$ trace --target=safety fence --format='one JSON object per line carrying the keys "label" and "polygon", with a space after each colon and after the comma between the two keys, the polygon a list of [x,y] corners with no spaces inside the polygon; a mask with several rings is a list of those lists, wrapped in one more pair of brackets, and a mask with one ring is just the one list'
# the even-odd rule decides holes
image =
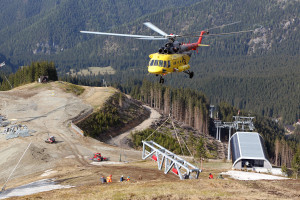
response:
{"label": "safety fence", "polygon": [[84,132],[77,126],[73,123],[71,121],[71,127],[73,131],[74,129],[74,131],[82,136],[84,136]]}

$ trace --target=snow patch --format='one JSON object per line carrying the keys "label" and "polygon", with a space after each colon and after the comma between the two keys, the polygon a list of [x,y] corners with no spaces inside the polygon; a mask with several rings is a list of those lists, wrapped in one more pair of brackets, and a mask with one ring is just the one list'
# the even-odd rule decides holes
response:
{"label": "snow patch", "polygon": [[230,171],[226,172],[223,172],[220,174],[225,175],[229,175],[231,178],[241,180],[284,180],[289,178],[287,178],[278,176],[263,174],[252,172],[234,171]]}
{"label": "snow patch", "polygon": [[58,172],[56,171],[52,171],[52,169],[48,169],[50,170],[47,170],[41,175],[42,177],[51,175],[52,174]]}
{"label": "snow patch", "polygon": [[70,159],[76,158],[75,157],[75,155],[70,155],[68,156],[64,157]]}
{"label": "snow patch", "polygon": [[272,168],[271,170],[264,168],[256,168],[258,167],[254,168],[253,169],[254,172],[265,173],[269,173],[273,175],[285,176],[286,175],[282,172],[281,168]]}
{"label": "snow patch", "polygon": [[93,162],[89,164],[100,166],[103,165],[114,165],[117,164],[115,165],[125,164],[122,162],[113,162],[107,161],[104,161],[100,162]]}
{"label": "snow patch", "polygon": [[34,182],[21,186],[11,189],[5,190],[4,192],[0,193],[0,199],[2,199],[19,196],[24,196],[33,194],[46,191],[49,191],[57,189],[70,188],[75,186],[65,185],[57,185],[55,181],[52,179],[43,179],[35,182]]}
{"label": "snow patch", "polygon": [[[66,156],[65,158],[70,159],[74,159],[75,157],[75,155],[68,155],[70,156]],[[86,159],[91,157],[87,156],[86,156],[76,155],[80,158],[85,158]]]}

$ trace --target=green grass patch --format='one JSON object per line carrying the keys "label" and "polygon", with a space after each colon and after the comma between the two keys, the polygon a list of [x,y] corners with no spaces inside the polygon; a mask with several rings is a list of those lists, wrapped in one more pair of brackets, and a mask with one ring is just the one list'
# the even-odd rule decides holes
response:
{"label": "green grass patch", "polygon": [[59,87],[64,90],[64,91],[68,93],[72,93],[78,96],[82,94],[85,90],[82,86],[76,85],[70,83],[64,82],[57,82],[59,83]]}

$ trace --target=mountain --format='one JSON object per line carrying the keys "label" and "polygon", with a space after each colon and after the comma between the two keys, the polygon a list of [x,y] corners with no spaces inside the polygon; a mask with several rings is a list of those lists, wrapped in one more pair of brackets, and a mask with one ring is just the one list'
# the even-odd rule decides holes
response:
{"label": "mountain", "polygon": [[[77,71],[87,67],[98,66],[102,67],[111,66],[118,72],[112,76],[105,76],[87,77],[87,80],[98,80],[104,78],[111,82],[125,83],[130,79],[155,79],[146,75],[147,71],[148,55],[158,50],[164,43],[160,41],[142,41],[129,38],[122,38],[80,34],[79,30],[84,30],[152,35],[158,35],[143,25],[143,22],[149,21],[168,33],[184,34],[191,33],[198,35],[202,30],[234,22],[240,22],[233,25],[217,29],[211,29],[210,33],[216,33],[255,29],[254,33],[244,33],[233,36],[205,37],[202,42],[211,46],[199,49],[199,54],[193,56],[190,63],[196,76],[191,80],[185,78],[183,74],[173,75],[168,77],[165,83],[176,87],[193,88],[203,91],[214,105],[225,100],[240,109],[246,109],[269,117],[282,119],[286,123],[291,123],[300,118],[300,88],[299,84],[300,76],[299,64],[300,28],[299,18],[300,8],[299,0],[293,0],[287,1],[281,0],[259,1],[228,0],[220,1],[214,0],[160,1],[156,0],[148,1],[127,0],[111,1],[106,0],[98,1],[94,0],[84,1],[58,0],[54,1],[46,0],[37,1],[29,0],[2,0],[0,4],[3,11],[0,15],[0,57],[7,60],[13,70],[22,65],[29,65],[32,61],[43,60],[54,61],[61,76],[73,69]],[[180,41],[189,42],[189,38]]]}

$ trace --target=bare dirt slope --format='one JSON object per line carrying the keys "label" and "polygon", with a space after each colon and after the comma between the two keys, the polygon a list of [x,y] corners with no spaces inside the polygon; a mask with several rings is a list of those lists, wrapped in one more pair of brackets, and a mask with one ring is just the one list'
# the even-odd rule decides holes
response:
{"label": "bare dirt slope", "polygon": [[[119,161],[121,151],[117,148],[98,141],[91,138],[83,137],[71,131],[69,124],[70,120],[81,114],[87,110],[101,106],[116,90],[112,88],[85,87],[85,92],[79,97],[71,93],[67,93],[62,90],[63,84],[57,82],[46,84],[40,84],[34,83],[8,91],[0,93],[0,114],[5,116],[9,119],[15,119],[17,123],[28,126],[28,128],[35,131],[31,137],[10,139],[6,140],[4,135],[0,135],[0,185],[2,186],[29,143],[32,142],[31,146],[14,174],[10,184],[14,184],[14,179],[36,173],[42,173],[46,170],[61,167],[65,167],[69,166],[71,169],[83,167],[94,167],[89,159],[94,152],[100,152],[105,156],[109,157],[111,161]],[[136,150],[126,151],[126,161],[140,160],[142,154]],[[48,134],[56,136],[58,143],[54,144],[48,144],[43,141],[48,137]],[[21,183],[20,180],[15,182]]]}

